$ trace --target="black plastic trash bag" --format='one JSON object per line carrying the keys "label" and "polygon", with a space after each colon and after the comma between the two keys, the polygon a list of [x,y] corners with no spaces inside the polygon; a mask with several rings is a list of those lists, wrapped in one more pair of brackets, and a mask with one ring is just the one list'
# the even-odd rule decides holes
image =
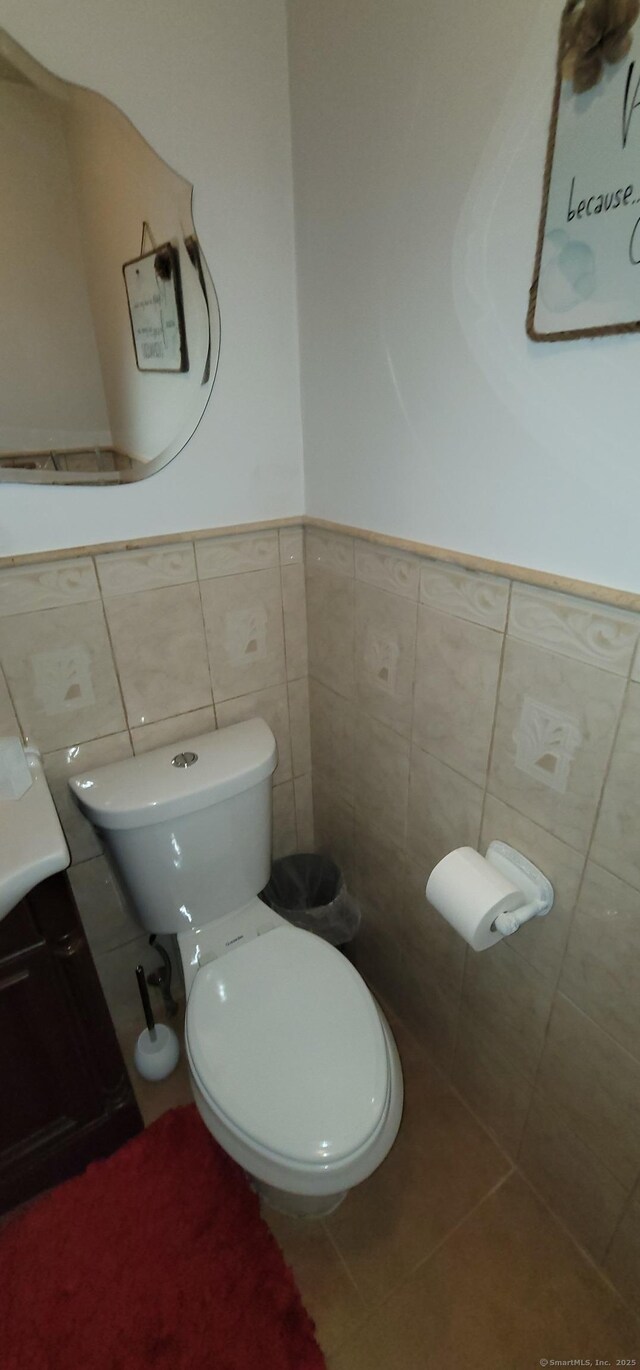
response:
{"label": "black plastic trash bag", "polygon": [[293,925],[316,934],[337,947],[354,939],[359,927],[361,915],[356,903],[349,894],[341,871],[329,857],[316,854],[297,854],[276,860],[273,864],[270,880],[260,896],[267,904]]}

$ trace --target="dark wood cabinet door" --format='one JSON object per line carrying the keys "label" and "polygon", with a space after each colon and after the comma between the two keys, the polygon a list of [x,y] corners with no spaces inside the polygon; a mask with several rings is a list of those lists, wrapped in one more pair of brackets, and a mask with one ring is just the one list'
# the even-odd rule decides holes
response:
{"label": "dark wood cabinet door", "polygon": [[74,1025],[58,975],[58,970],[45,945],[0,967],[0,1039],[3,1059],[1,1068],[3,1107],[0,1116],[0,1167],[7,1165],[17,1147],[24,1155],[29,1146],[41,1146],[47,1138],[59,1137],[91,1118],[100,1107],[100,1097],[79,1050]]}
{"label": "dark wood cabinet door", "polygon": [[101,988],[66,877],[57,875],[44,883],[0,923],[0,1213],[84,1167],[88,1161],[105,1154],[141,1128],[141,1120]]}

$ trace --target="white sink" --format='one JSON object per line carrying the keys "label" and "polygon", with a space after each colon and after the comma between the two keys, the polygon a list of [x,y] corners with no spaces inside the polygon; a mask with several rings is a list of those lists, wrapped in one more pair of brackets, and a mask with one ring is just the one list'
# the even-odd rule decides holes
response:
{"label": "white sink", "polygon": [[70,855],[44,773],[39,753],[33,748],[24,748],[32,782],[30,788],[17,800],[0,800],[0,918],[4,917],[32,889],[47,877],[64,869],[70,864]]}

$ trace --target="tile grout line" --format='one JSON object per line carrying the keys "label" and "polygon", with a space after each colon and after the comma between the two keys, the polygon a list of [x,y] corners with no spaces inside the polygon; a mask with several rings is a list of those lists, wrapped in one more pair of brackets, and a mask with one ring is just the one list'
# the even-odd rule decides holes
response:
{"label": "tile grout line", "polygon": [[[511,599],[513,584],[509,581],[504,625],[498,670],[490,740],[483,788],[478,831],[478,851],[481,845],[488,791],[489,776],[492,762],[503,673]],[[464,999],[465,983],[467,978],[470,946],[465,945],[464,958],[458,1003],[451,1060],[451,1078],[454,1071],[459,1042],[461,1021]]]}
{"label": "tile grout line", "polygon": [[526,1185],[535,1196],[555,1223],[568,1238],[573,1246],[603,1283],[622,1305],[634,1318],[640,1325],[640,1316],[609,1277],[604,1268],[586,1248],[582,1246],[572,1230],[550,1204],[542,1192],[538,1190],[524,1171],[516,1164],[514,1172]]}
{"label": "tile grout line", "polygon": [[209,528],[159,533],[146,538],[131,538],[109,543],[86,544],[72,547],[54,548],[32,553],[14,553],[0,558],[0,569],[9,570],[36,566],[42,563],[76,559],[87,556],[139,550],[188,541],[201,541],[263,532],[283,526],[300,526],[305,529],[324,531],[417,558],[428,563],[541,588],[550,593],[563,594],[625,612],[637,613],[640,609],[640,596],[632,591],[573,579],[560,574],[493,560],[472,554],[397,537],[320,518],[307,513]]}
{"label": "tile grout line", "polygon": [[204,609],[202,594],[202,585],[196,552],[195,543],[192,541],[191,546],[193,550],[199,601],[207,660],[207,667],[209,679],[215,731],[218,727],[217,709],[214,689],[211,658]]}
{"label": "tile grout line", "polygon": [[[399,1281],[386,1291],[382,1298],[377,1301],[374,1307],[367,1306],[367,1313],[357,1327],[348,1334],[343,1345],[352,1337],[358,1334],[415,1276],[420,1270],[427,1266],[446,1244],[477,1212],[482,1206],[498,1192],[510,1177],[517,1173],[517,1168],[510,1163],[510,1167],[500,1178],[435,1244],[428,1253],[413,1266],[405,1272]],[[351,1274],[347,1264],[347,1270],[361,1298],[368,1306],[368,1301]]]}
{"label": "tile grout line", "polygon": [[[549,1012],[538,1060],[532,1083],[531,1094],[520,1137],[517,1155],[518,1162],[523,1151],[526,1134],[533,1110],[551,1023],[558,994],[572,931],[583,890],[594,836],[596,830],[613,754],[617,741],[630,686],[630,680],[634,657],[632,653],[621,702],[589,837],[584,856],[576,897],[567,925],[567,934],[553,986]],[[627,1195],[612,1235],[603,1253],[603,1259],[609,1249],[615,1233],[627,1210],[633,1193],[633,1186]],[[602,1159],[584,1140],[580,1138],[591,1154],[602,1163],[615,1180],[621,1183],[618,1176],[613,1173]],[[578,1005],[574,1005],[591,1022],[596,1022]],[[578,1136],[574,1129],[558,1116],[572,1134]],[[542,1098],[553,1108],[542,1090]]]}

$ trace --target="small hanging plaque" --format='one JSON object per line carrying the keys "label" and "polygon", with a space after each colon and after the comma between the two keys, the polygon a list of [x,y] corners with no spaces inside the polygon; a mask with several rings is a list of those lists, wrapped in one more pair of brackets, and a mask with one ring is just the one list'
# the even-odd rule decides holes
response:
{"label": "small hanging plaque", "polygon": [[636,23],[640,6],[637,0],[569,0],[562,17],[555,91],[548,146],[536,260],[527,321],[527,332],[534,341],[552,341],[640,330],[640,24]]}
{"label": "small hanging plaque", "polygon": [[166,243],[148,253],[124,264],[123,269],[137,365],[140,371],[183,372],[189,369],[178,253],[171,243]]}

